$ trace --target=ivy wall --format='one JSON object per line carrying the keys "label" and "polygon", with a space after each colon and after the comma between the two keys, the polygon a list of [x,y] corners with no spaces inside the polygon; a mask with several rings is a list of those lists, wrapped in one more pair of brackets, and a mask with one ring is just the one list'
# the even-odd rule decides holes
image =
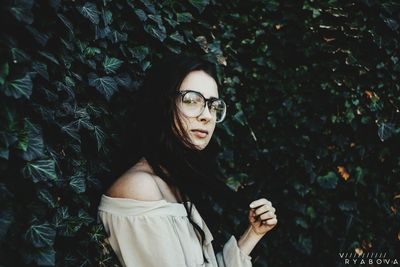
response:
{"label": "ivy wall", "polygon": [[[264,196],[274,204],[279,222],[276,228],[265,236],[252,253],[254,266],[344,266],[339,253],[385,252],[392,259],[400,254],[400,91],[399,78],[400,6],[397,1],[351,0],[305,1],[214,1],[210,0],[162,1],[134,0],[116,1],[5,0],[0,3],[0,234],[1,239],[0,266],[118,266],[104,239],[104,229],[95,222],[99,195],[124,168],[117,161],[123,157],[134,158],[141,155],[120,155],[130,137],[133,106],[144,76],[153,61],[169,52],[201,55],[217,64],[221,85],[220,92],[228,104],[228,114],[224,123],[218,126],[214,136],[221,147],[219,161],[228,185],[251,201]],[[221,211],[227,223],[214,233],[216,252],[232,233],[239,237],[247,225],[247,210]]]}

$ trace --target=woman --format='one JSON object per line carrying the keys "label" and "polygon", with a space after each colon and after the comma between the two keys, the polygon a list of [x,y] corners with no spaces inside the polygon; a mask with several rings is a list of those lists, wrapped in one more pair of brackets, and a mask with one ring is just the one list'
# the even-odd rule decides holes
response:
{"label": "woman", "polygon": [[213,237],[199,211],[204,215],[211,213],[212,207],[208,197],[231,203],[237,203],[231,191],[226,188],[218,174],[218,168],[216,164],[216,144],[211,140],[216,124],[224,120],[226,112],[226,104],[219,96],[215,65],[205,60],[193,56],[168,56],[154,65],[147,74],[136,108],[138,127],[141,131],[135,149],[140,149],[142,158],[114,182],[102,196],[98,214],[109,236],[108,240],[123,266],[134,267],[189,267],[193,266],[222,267],[247,267],[252,266],[250,253],[260,239],[277,224],[276,214],[271,202],[264,198],[253,200],[249,205],[249,226],[238,241],[233,234],[221,251],[215,254],[211,243]]}

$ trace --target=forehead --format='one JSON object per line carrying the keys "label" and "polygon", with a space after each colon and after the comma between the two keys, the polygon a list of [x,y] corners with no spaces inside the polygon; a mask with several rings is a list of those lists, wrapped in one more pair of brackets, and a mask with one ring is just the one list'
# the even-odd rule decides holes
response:
{"label": "forehead", "polygon": [[189,73],[184,79],[180,87],[180,91],[187,90],[191,90],[199,92],[204,95],[204,97],[208,98],[210,97],[214,97],[218,98],[218,87],[216,82],[212,76],[201,70],[197,70]]}

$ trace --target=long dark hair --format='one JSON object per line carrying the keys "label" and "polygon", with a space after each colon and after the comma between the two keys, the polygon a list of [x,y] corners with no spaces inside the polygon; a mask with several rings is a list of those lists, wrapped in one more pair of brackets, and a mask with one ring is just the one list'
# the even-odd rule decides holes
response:
{"label": "long dark hair", "polygon": [[[178,108],[176,104],[176,95],[184,78],[192,71],[201,70],[213,77],[218,84],[215,65],[207,60],[195,56],[177,55],[169,55],[160,60],[154,62],[146,74],[143,85],[138,95],[138,103],[136,107],[137,121],[139,136],[136,149],[140,149],[141,155],[146,159],[156,175],[162,179],[173,188],[178,189],[180,197],[175,191],[176,198],[184,204],[190,222],[201,237],[201,244],[203,245],[205,237],[203,230],[192,220],[192,208],[194,203],[199,211],[205,211],[202,215],[208,215],[212,210],[212,204],[207,197],[212,196],[214,200],[233,201],[233,192],[223,182],[217,163],[219,148],[213,137],[207,147],[202,150],[196,148],[185,131],[178,131],[174,122],[174,118],[178,118]],[[177,119],[177,126],[184,130],[181,120]],[[204,261],[209,262],[204,256],[203,252]]]}

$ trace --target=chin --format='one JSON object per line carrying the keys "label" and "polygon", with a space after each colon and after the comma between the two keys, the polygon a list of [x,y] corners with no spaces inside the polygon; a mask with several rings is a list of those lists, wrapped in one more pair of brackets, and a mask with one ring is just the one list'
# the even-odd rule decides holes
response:
{"label": "chin", "polygon": [[194,143],[196,146],[198,150],[203,150],[207,147],[208,143],[208,141],[206,144],[202,143],[200,144]]}

